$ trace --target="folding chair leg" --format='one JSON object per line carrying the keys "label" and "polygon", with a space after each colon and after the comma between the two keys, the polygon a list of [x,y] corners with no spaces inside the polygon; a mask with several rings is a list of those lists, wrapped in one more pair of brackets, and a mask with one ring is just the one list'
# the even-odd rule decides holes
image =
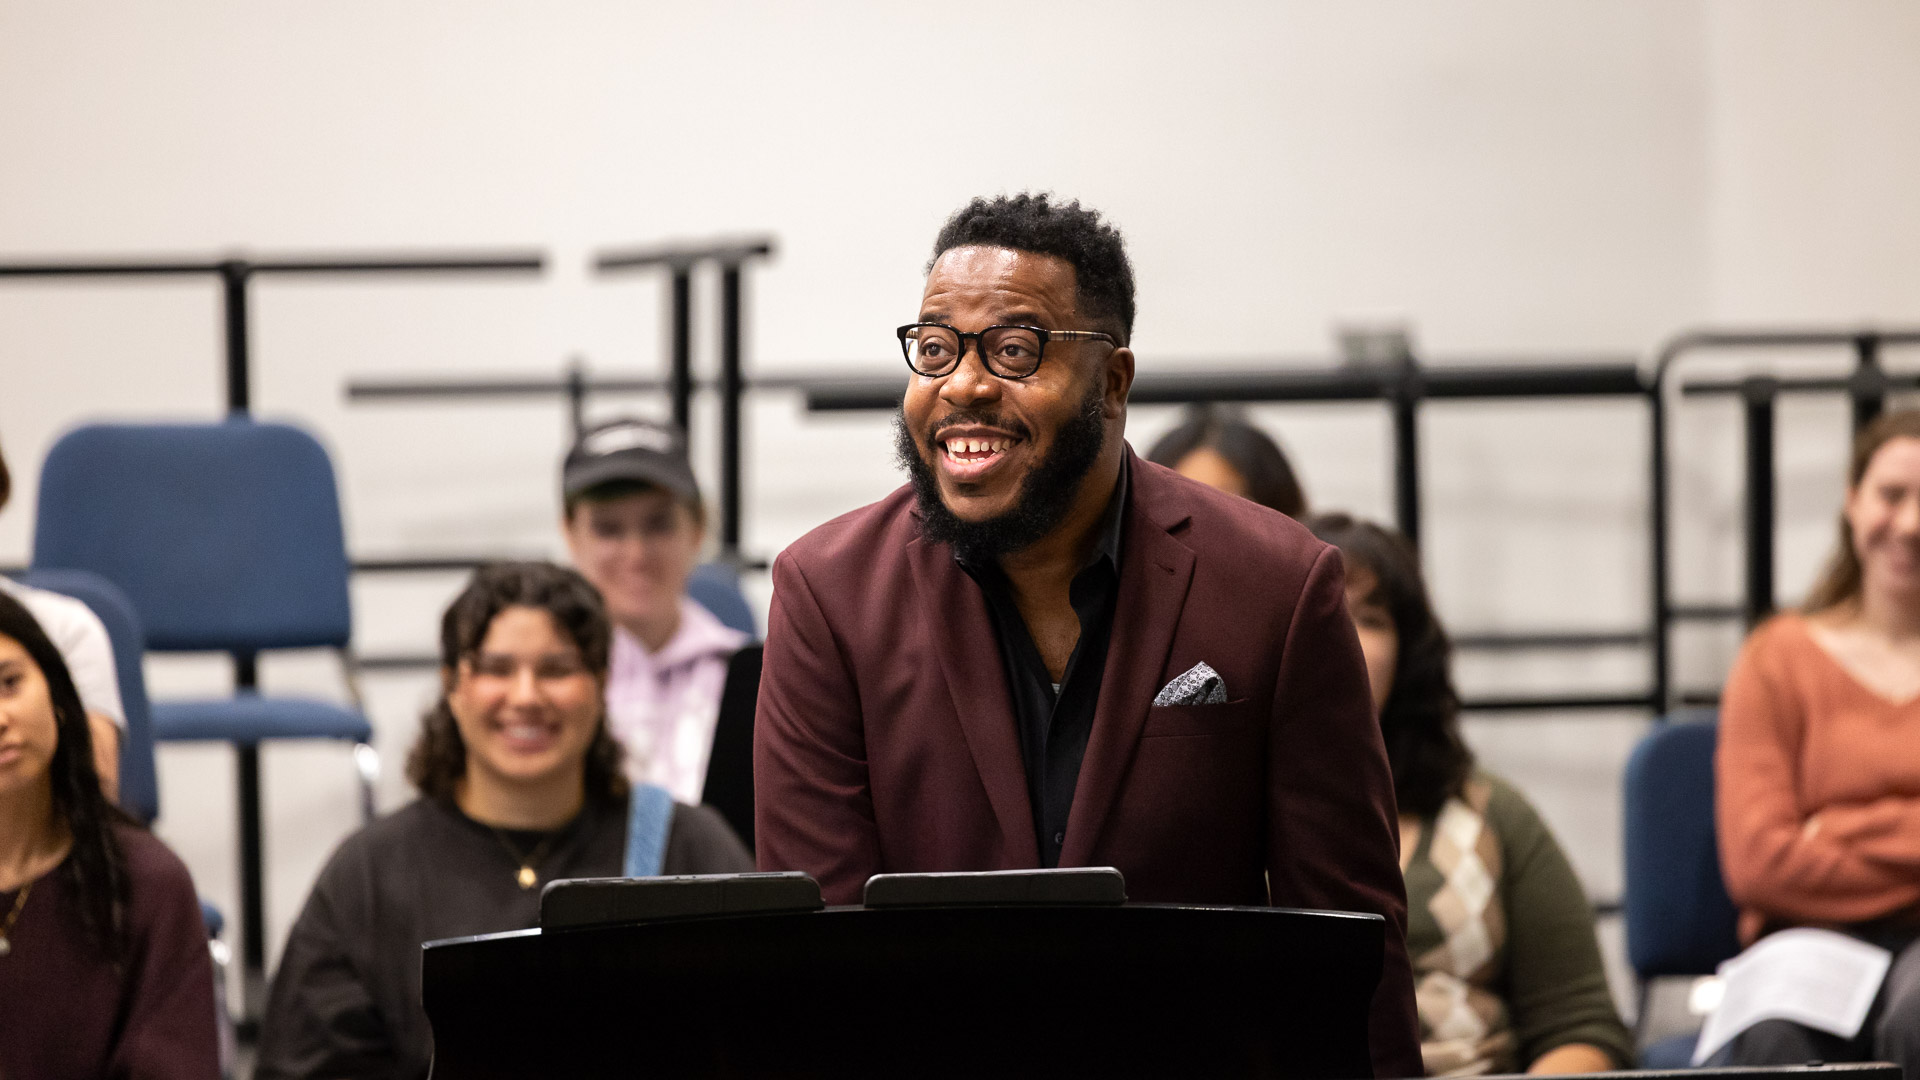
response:
{"label": "folding chair leg", "polygon": [[380,772],[380,760],[378,752],[368,743],[356,743],[352,751],[354,764],[358,774],[361,790],[363,818],[370,823],[376,816],[375,794]]}
{"label": "folding chair leg", "polygon": [[266,938],[265,926],[261,780],[259,746],[254,743],[236,743],[235,748],[237,761],[239,834],[242,904],[242,988],[238,1024],[243,1038],[249,1036],[264,1010],[266,982],[265,970]]}

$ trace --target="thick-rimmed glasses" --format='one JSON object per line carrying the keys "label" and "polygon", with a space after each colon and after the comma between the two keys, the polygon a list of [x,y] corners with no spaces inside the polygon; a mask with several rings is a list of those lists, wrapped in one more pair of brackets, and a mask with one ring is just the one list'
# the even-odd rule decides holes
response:
{"label": "thick-rimmed glasses", "polygon": [[994,325],[975,333],[964,333],[944,324],[916,323],[899,327],[897,333],[907,363],[914,372],[927,377],[941,377],[956,369],[970,339],[974,342],[988,370],[996,376],[1013,379],[1028,378],[1037,371],[1049,341],[1104,340],[1117,347],[1117,339],[1103,332],[1071,330],[1051,330],[1025,325]]}

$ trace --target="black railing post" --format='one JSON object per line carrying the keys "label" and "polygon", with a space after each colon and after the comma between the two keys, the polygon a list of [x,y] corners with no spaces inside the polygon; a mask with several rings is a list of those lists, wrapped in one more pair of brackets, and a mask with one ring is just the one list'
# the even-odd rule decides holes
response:
{"label": "black railing post", "polygon": [[1745,608],[1748,626],[1756,625],[1773,611],[1775,596],[1774,568],[1775,514],[1775,400],[1778,388],[1776,379],[1762,376],[1745,379],[1742,384],[1746,458],[1746,491],[1745,524],[1747,551]]}
{"label": "black railing post", "polygon": [[670,299],[670,394],[673,421],[685,432],[690,432],[691,402],[693,391],[691,348],[691,291],[692,263],[676,262],[671,265],[672,277]]}
{"label": "black railing post", "polygon": [[222,287],[225,339],[227,405],[230,414],[247,415],[251,406],[248,300],[248,284],[252,269],[251,263],[238,259],[230,259],[218,264]]}
{"label": "black railing post", "polygon": [[1858,362],[1849,380],[1849,395],[1851,400],[1853,431],[1857,433],[1880,415],[1884,408],[1887,389],[1886,373],[1879,363],[1879,337],[1871,333],[1861,333],[1852,340]]}
{"label": "black railing post", "polygon": [[721,268],[720,355],[720,534],[722,558],[730,562],[737,561],[740,553],[741,483],[741,398],[743,389],[741,348],[742,286],[741,265],[736,261],[728,261]]}
{"label": "black railing post", "polygon": [[1650,698],[1656,717],[1664,717],[1670,704],[1670,645],[1668,636],[1670,619],[1668,514],[1669,510],[1665,399],[1660,377],[1656,376],[1649,388],[1650,456],[1649,521],[1650,543],[1651,659]]}
{"label": "black railing post", "polygon": [[[250,1029],[264,1013],[266,982],[266,936],[264,902],[264,867],[260,759],[258,743],[235,743],[238,810],[238,836],[242,913],[242,980],[241,1023]],[[254,653],[238,652],[233,654],[235,690],[245,692],[257,690],[257,661]]]}
{"label": "black railing post", "polygon": [[567,369],[565,380],[568,409],[573,441],[577,442],[586,430],[585,404],[588,391],[584,359],[575,356],[570,362]]}
{"label": "black railing post", "polygon": [[1419,367],[1410,357],[1398,363],[1389,400],[1393,414],[1395,511],[1397,527],[1416,547],[1420,541],[1421,521],[1418,408],[1422,391]]}

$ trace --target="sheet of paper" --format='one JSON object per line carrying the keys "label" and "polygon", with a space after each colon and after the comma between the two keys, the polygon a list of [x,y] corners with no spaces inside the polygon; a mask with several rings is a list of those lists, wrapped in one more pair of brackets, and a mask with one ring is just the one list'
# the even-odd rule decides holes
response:
{"label": "sheet of paper", "polygon": [[1692,1059],[1696,1067],[1745,1029],[1763,1020],[1785,1019],[1850,1039],[1858,1033],[1889,968],[1892,956],[1888,951],[1832,931],[1802,928],[1772,934],[1718,968],[1725,987],[1723,999],[1704,1025]]}

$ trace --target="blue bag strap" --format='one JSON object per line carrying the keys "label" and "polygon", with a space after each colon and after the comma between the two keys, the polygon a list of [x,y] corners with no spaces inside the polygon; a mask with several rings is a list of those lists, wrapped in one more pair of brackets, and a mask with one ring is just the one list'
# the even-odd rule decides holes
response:
{"label": "blue bag strap", "polygon": [[650,784],[637,784],[632,787],[623,874],[627,877],[647,877],[660,875],[663,867],[668,834],[674,809],[673,796],[664,788]]}

